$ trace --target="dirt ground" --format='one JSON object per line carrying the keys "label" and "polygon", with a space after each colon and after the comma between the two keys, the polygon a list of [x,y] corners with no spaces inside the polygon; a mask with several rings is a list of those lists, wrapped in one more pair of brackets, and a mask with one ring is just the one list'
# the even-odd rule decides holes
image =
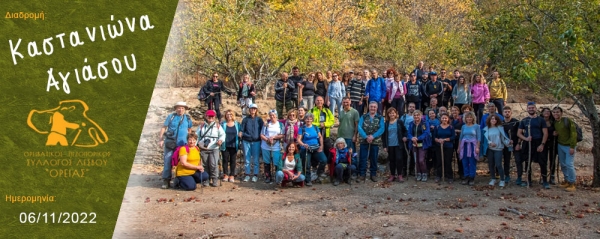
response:
{"label": "dirt ground", "polygon": [[[235,183],[224,182],[220,187],[199,188],[195,191],[167,190],[160,189],[161,182],[160,173],[163,167],[155,162],[160,160],[160,154],[150,138],[156,136],[164,118],[159,118],[177,101],[184,100],[196,107],[196,88],[155,89],[140,144],[128,183],[114,235],[115,238],[274,238],[296,237],[305,238],[518,238],[540,237],[561,238],[600,238],[600,192],[583,186],[591,179],[592,157],[585,149],[591,147],[589,140],[578,144],[583,150],[577,153],[576,164],[579,187],[575,193],[568,193],[555,186],[547,191],[536,183],[529,189],[514,185],[516,174],[514,164],[511,170],[513,182],[503,189],[486,186],[490,176],[485,176],[487,163],[479,162],[475,187],[443,183],[439,185],[432,181],[416,183],[413,176],[403,183],[370,182],[348,185],[319,184],[312,187],[279,189],[275,192],[273,184],[265,184],[261,177],[257,183],[242,183],[238,177]],[[274,102],[259,102],[260,113],[274,107]],[[539,176],[539,167],[534,163],[534,182]],[[236,107],[232,101],[226,101],[225,108]],[[577,116],[576,107],[567,114]],[[589,129],[582,125],[589,137]]]}

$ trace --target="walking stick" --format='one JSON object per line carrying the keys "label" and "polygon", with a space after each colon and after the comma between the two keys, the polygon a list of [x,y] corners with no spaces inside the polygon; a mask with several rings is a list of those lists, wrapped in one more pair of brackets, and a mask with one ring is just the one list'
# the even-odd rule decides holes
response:
{"label": "walking stick", "polygon": [[406,170],[403,169],[403,173],[405,170],[407,174],[406,173],[406,178],[408,178],[409,174],[409,168],[408,170],[409,166],[410,156],[408,149],[408,146],[405,141],[405,151],[407,156],[406,165]]}
{"label": "walking stick", "polygon": [[440,152],[442,160],[442,181],[446,182],[445,181],[445,162],[444,158],[443,143],[440,143]]}
{"label": "walking stick", "polygon": [[554,157],[556,173],[556,183],[560,184],[560,179],[559,181],[560,176],[559,171],[559,165],[558,159],[555,155],[555,153],[557,145],[555,141],[556,141],[556,136],[554,136],[553,139],[553,146],[552,157]]}
{"label": "walking stick", "polygon": [[[367,156],[366,160],[369,161],[370,155],[371,143],[368,143],[368,147]],[[366,174],[365,176],[365,180],[362,182],[366,182]]]}
{"label": "walking stick", "polygon": [[[286,112],[286,91],[287,87],[284,87],[283,98],[283,107],[282,107],[283,109],[281,113],[284,114],[282,113]],[[284,115],[280,116],[283,117],[283,116]]]}
{"label": "walking stick", "polygon": [[269,176],[271,184],[273,181],[273,171],[275,167],[275,160],[273,156],[273,144],[275,143],[270,143],[270,150],[269,150],[271,161]]}
{"label": "walking stick", "polygon": [[[531,177],[532,170],[531,167],[531,143],[532,139],[531,138],[528,142],[528,156],[529,154],[528,161],[528,182],[527,187],[530,188],[531,180],[532,180]],[[532,136],[531,135],[530,130],[531,119],[529,120],[528,129],[528,137]]]}

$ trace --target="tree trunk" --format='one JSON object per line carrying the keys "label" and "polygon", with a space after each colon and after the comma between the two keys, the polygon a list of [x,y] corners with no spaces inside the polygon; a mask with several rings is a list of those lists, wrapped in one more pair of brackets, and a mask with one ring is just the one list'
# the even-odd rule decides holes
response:
{"label": "tree trunk", "polygon": [[592,187],[600,187],[600,118],[592,95],[580,97],[582,99],[588,114],[586,115],[590,121],[590,123],[592,130],[593,143],[592,150],[592,154],[594,159],[593,172],[593,180]]}

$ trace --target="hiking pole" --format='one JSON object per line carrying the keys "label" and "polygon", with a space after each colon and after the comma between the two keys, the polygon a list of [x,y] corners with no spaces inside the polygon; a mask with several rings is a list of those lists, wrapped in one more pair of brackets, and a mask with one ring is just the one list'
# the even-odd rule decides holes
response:
{"label": "hiking pole", "polygon": [[414,173],[415,175],[415,180],[417,179],[416,174],[417,176],[417,145],[413,144],[413,157],[415,165]]}
{"label": "hiking pole", "polygon": [[[283,96],[283,105],[282,109],[283,108],[282,112],[281,113],[283,118],[284,111],[285,113],[287,109],[286,108],[286,88],[288,87],[284,87]],[[286,84],[285,82],[284,84]]]}
{"label": "hiking pole", "polygon": [[557,145],[555,141],[556,141],[556,136],[554,136],[553,139],[553,146],[552,157],[554,157],[555,164],[556,178],[556,183],[560,184],[560,182],[559,177],[560,179],[559,170],[559,165],[558,157],[556,157],[555,153]]}
{"label": "hiking pole", "polygon": [[[218,152],[219,160],[220,164],[219,168],[218,168],[221,173],[223,173],[223,158],[220,150],[218,150],[219,154]],[[223,179],[217,181],[219,181],[219,187],[223,186],[222,185],[222,183]]]}
{"label": "hiking pole", "polygon": [[[370,157],[370,155],[371,143],[368,143],[368,147],[367,156],[366,160],[368,161]],[[365,183],[366,181],[366,176],[365,174],[365,178],[363,182]]]}
{"label": "hiking pole", "polygon": [[269,152],[271,161],[269,176],[270,182],[271,184],[273,181],[273,172],[274,168],[275,160],[273,156],[273,147],[274,143],[270,143],[270,148]]}
{"label": "hiking pole", "polygon": [[445,181],[445,163],[444,156],[443,143],[440,143],[440,151],[442,162],[442,181],[446,182]]}
{"label": "hiking pole", "polygon": [[[528,182],[527,187],[530,188],[531,180],[532,180],[531,175],[532,171],[531,166],[531,145],[532,137],[528,142],[528,156],[529,154],[528,161]],[[531,119],[529,120],[528,129],[528,137],[531,137],[530,129]]]}
{"label": "hiking pole", "polygon": [[[405,144],[404,146],[407,157],[406,164],[406,178],[408,178],[409,174],[409,167],[410,155],[408,151],[408,146],[405,141],[404,144]],[[403,168],[403,172],[405,171]]]}

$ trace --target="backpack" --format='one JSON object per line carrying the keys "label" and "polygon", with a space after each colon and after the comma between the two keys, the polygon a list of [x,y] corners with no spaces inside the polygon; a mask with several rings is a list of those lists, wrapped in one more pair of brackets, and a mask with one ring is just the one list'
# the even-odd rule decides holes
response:
{"label": "backpack", "polygon": [[189,147],[187,144],[183,146],[179,146],[174,152],[171,158],[171,165],[174,166],[178,166],[179,162],[179,153],[181,149],[181,148],[185,147],[187,153],[188,152],[189,154]]}
{"label": "backpack", "polygon": [[198,100],[202,100],[201,101],[206,99],[208,96],[205,91],[206,85],[201,87],[199,92],[198,95]]}
{"label": "backpack", "polygon": [[[576,142],[581,142],[583,139],[583,134],[582,129],[578,124],[573,121],[572,122],[575,126],[577,134],[576,140],[578,141]],[[565,127],[567,127],[569,126],[567,117],[564,117],[563,119],[563,123]]]}

